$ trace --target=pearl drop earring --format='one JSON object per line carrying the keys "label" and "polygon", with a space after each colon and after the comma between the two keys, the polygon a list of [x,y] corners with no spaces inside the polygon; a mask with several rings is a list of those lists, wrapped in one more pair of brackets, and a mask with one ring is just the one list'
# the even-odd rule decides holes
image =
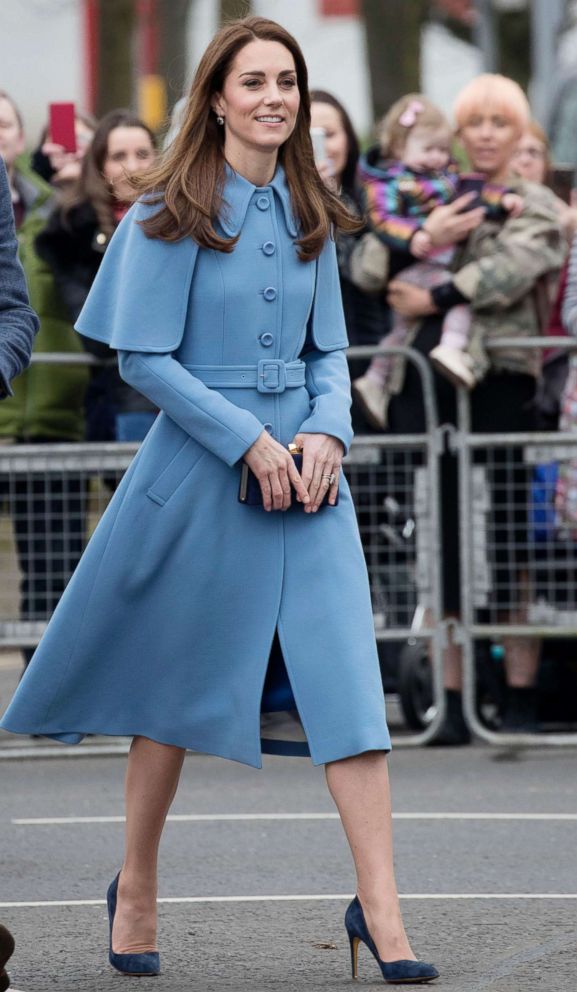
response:
{"label": "pearl drop earring", "polygon": [[217,115],[216,120],[218,125],[222,126],[223,124],[224,126],[224,117],[219,115]]}

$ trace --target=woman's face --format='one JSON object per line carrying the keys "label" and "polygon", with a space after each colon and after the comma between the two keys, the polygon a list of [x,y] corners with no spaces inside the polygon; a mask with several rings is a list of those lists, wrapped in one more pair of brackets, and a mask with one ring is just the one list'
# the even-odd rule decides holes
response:
{"label": "woman's face", "polygon": [[325,144],[326,158],[331,166],[333,178],[339,183],[346,165],[349,152],[349,146],[347,134],[344,128],[341,116],[336,108],[329,104],[314,100],[311,104],[311,127],[324,129],[325,135]]}
{"label": "woman's face", "polygon": [[144,172],[153,162],[156,154],[150,136],[144,128],[138,127],[120,126],[111,130],[108,139],[107,153],[102,170],[115,198],[121,201],[129,199],[132,191],[126,177]]}
{"label": "woman's face", "polygon": [[545,183],[547,168],[547,149],[545,143],[530,132],[526,132],[521,138],[514,152],[511,164],[514,172],[522,178],[537,183]]}
{"label": "woman's face", "polygon": [[497,180],[504,178],[510,170],[511,160],[519,139],[518,126],[514,121],[495,109],[487,106],[474,111],[460,130],[459,135],[474,171],[485,173],[490,179]]}
{"label": "woman's face", "polygon": [[295,63],[291,52],[279,42],[256,39],[244,46],[237,54],[225,79],[222,92],[215,95],[211,108],[225,120],[225,154],[227,159],[237,161],[249,152],[276,152],[294,130],[300,104],[300,100]]}

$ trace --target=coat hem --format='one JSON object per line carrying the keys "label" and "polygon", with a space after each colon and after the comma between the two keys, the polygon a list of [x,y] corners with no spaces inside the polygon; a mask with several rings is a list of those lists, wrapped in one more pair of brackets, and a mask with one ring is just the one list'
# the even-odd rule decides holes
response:
{"label": "coat hem", "polygon": [[156,743],[179,748],[191,752],[235,761],[258,769],[262,768],[262,753],[251,758],[225,752],[216,748],[213,749],[172,739],[140,729],[127,730],[127,728],[103,731],[99,728],[92,728],[81,731],[59,731],[49,732],[30,725],[25,729],[16,730],[7,724],[0,722],[0,729],[19,735],[35,735],[48,738],[64,745],[79,745],[86,736],[119,737],[131,738],[141,736]]}
{"label": "coat hem", "polygon": [[315,748],[315,754],[311,756],[313,765],[317,766],[322,765],[352,757],[368,752],[381,751],[385,753],[390,753],[392,747],[389,734],[385,734],[381,739],[362,741],[348,745],[339,744],[332,747],[328,745],[322,748]]}

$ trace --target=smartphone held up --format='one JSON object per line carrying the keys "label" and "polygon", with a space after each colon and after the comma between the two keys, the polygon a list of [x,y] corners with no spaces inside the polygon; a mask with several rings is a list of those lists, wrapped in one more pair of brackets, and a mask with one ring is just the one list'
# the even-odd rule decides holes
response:
{"label": "smartphone held up", "polygon": [[73,153],[77,153],[76,132],[76,116],[74,103],[66,102],[54,102],[49,104],[49,127],[50,139],[53,144],[61,146],[66,152]]}
{"label": "smartphone held up", "polygon": [[316,164],[327,162],[326,143],[326,132],[324,128],[320,127],[311,127],[310,132],[314,157]]}

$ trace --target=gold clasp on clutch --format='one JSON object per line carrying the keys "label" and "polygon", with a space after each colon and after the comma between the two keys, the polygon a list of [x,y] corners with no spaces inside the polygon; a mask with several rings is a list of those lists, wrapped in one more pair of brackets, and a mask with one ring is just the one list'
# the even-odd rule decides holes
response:
{"label": "gold clasp on clutch", "polygon": [[293,443],[288,443],[288,450],[291,455],[302,454],[303,450],[302,446],[297,445]]}

